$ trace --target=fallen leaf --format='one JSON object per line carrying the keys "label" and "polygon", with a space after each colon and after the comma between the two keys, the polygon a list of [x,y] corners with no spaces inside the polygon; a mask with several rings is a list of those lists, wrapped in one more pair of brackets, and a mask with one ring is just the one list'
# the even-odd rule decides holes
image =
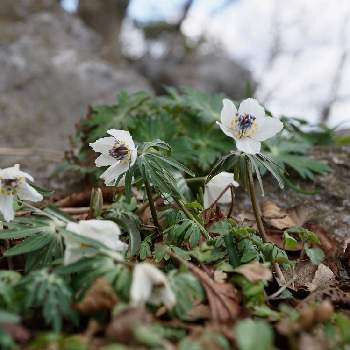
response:
{"label": "fallen leaf", "polygon": [[205,320],[210,319],[211,314],[210,309],[207,305],[201,304],[197,304],[199,305],[196,305],[191,308],[186,315],[186,320],[188,321],[192,321]]}
{"label": "fallen leaf", "polygon": [[133,338],[134,331],[138,325],[146,325],[152,321],[152,317],[150,313],[144,308],[129,307],[121,311],[114,316],[108,325],[106,329],[106,336],[114,338],[118,340],[118,342],[127,343]]}
{"label": "fallen leaf", "polygon": [[247,264],[244,264],[235,269],[234,271],[239,273],[246,277],[249,281],[253,283],[261,281],[267,281],[271,279],[272,277],[272,272],[267,266],[256,261],[252,262]]}
{"label": "fallen leaf", "polygon": [[215,206],[204,210],[202,214],[204,225],[206,228],[213,224],[214,223],[221,220],[225,217],[222,211],[219,206]]}
{"label": "fallen leaf", "polygon": [[314,275],[312,282],[306,284],[309,290],[312,291],[316,290],[318,288],[324,288],[328,287],[331,283],[335,281],[335,276],[331,269],[325,265],[324,264],[320,264],[317,269]]}
{"label": "fallen leaf", "polygon": [[218,283],[225,283],[225,282],[227,278],[227,273],[224,272],[219,270],[215,270],[214,273],[214,281]]}
{"label": "fallen leaf", "polygon": [[308,286],[312,281],[314,276],[317,269],[317,266],[313,264],[308,260],[303,260],[296,263],[294,270],[292,269],[283,270],[283,273],[287,281],[294,279],[292,284],[288,288],[297,291],[300,289],[304,289],[308,290]]}
{"label": "fallen leaf", "polygon": [[188,268],[200,281],[206,292],[211,313],[211,319],[215,322],[224,322],[236,319],[239,313],[240,308],[239,305],[239,295],[237,289],[235,289],[233,285],[229,283],[217,283],[204,271],[198,267],[186,261],[174,253],[170,253],[173,257]]}
{"label": "fallen leaf", "polygon": [[110,310],[114,307],[118,300],[116,295],[113,289],[108,280],[102,277],[95,280],[95,281],[86,293],[83,299],[77,304],[75,306],[76,309],[83,314],[90,315],[103,310]]}
{"label": "fallen leaf", "polygon": [[297,226],[302,226],[311,218],[311,214],[312,210],[304,207],[299,206],[286,209],[281,208],[271,201],[265,201],[262,205],[262,215],[265,222],[271,226],[281,230]]}
{"label": "fallen leaf", "polygon": [[24,327],[22,325],[9,322],[1,322],[0,325],[0,329],[3,330],[13,338],[17,342],[23,344],[28,342],[31,336],[29,331]]}
{"label": "fallen leaf", "polygon": [[305,333],[300,334],[298,349],[315,350],[325,350],[329,349],[327,342],[327,340],[321,332],[318,332],[317,335],[312,335]]}

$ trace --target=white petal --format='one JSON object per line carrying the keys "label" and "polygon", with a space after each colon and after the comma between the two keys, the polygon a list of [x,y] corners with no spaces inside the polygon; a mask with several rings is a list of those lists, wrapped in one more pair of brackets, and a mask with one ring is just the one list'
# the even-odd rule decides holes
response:
{"label": "white petal", "polygon": [[221,111],[221,122],[225,127],[229,128],[231,125],[233,118],[236,117],[237,110],[233,102],[228,99],[224,99],[223,102],[223,107]]}
{"label": "white petal", "polygon": [[119,163],[116,164],[111,166],[100,176],[100,177],[105,180],[106,187],[107,186],[113,186],[120,175],[127,171],[129,167],[129,164]]}
{"label": "white petal", "polygon": [[132,282],[130,290],[130,300],[132,305],[137,306],[142,306],[148,302],[151,297],[153,285],[149,278],[143,272],[138,269],[138,265],[136,265],[133,275]]}
{"label": "white petal", "polygon": [[[119,237],[121,234],[121,230],[117,224],[108,220],[83,220],[78,223],[71,222],[67,224],[66,229],[79,235],[90,238],[102,244],[113,251],[120,252],[125,252],[129,246],[120,240]],[[65,264],[67,260],[71,263],[78,260],[83,256],[90,256],[95,253],[88,247],[81,247],[80,243],[73,238],[65,235],[65,244],[66,248],[65,253]]]}
{"label": "white petal", "polygon": [[250,138],[244,138],[236,140],[236,145],[237,149],[243,152],[250,154],[255,154],[260,153],[261,145],[261,143],[260,142]]}
{"label": "white petal", "polygon": [[7,221],[8,222],[13,220],[15,215],[13,204],[14,199],[13,195],[0,195],[0,211],[2,214],[6,222]]}
{"label": "white petal", "polygon": [[256,134],[253,138],[259,141],[263,141],[267,139],[272,137],[283,129],[283,124],[279,119],[271,117],[265,117],[258,121],[257,126],[257,130]]}
{"label": "white petal", "polygon": [[18,164],[16,164],[12,167],[10,167],[3,169],[0,170],[0,177],[6,179],[11,179],[23,177],[29,179],[30,181],[34,181],[33,177],[29,174],[20,170],[20,165]]}
{"label": "white petal", "polygon": [[240,115],[243,114],[250,114],[254,116],[259,119],[259,118],[263,118],[265,115],[265,111],[263,107],[258,103],[258,101],[252,98],[248,98],[248,99],[242,101],[239,107],[238,112]]}
{"label": "white petal", "polygon": [[132,143],[131,148],[129,143],[129,145],[131,153],[130,162],[129,167],[133,166],[137,158],[137,150],[133,142]]}
{"label": "white petal", "polygon": [[[227,172],[221,172],[215,176],[207,183],[205,187],[203,200],[205,209],[209,208],[212,204],[220,195],[225,188],[232,184],[234,187],[238,187],[239,185],[233,178],[235,174]],[[231,203],[232,198],[231,197],[231,193],[228,188],[218,201],[219,204],[226,204]]]}
{"label": "white petal", "polygon": [[118,225],[112,221],[104,220],[87,220],[79,222],[81,234],[88,237],[93,239],[101,243],[110,249],[119,252],[123,252],[127,249],[128,245],[121,241],[120,242],[119,236],[121,235],[121,231]]}
{"label": "white petal", "polygon": [[108,154],[109,150],[111,150],[115,143],[115,139],[112,137],[103,137],[94,142],[89,144],[90,146],[95,152],[104,153]]}
{"label": "white petal", "polygon": [[66,246],[64,253],[64,265],[66,265],[74,263],[80,259],[84,256],[82,249],[81,250],[78,246],[77,248],[69,247]]}
{"label": "white petal", "polygon": [[161,289],[161,294],[162,302],[166,307],[166,308],[170,310],[171,308],[175,306],[176,302],[176,297],[169,285],[169,283],[168,282],[162,290]]}
{"label": "white petal", "polygon": [[228,128],[221,123],[220,122],[216,122],[220,127],[223,132],[228,136],[235,139],[235,137],[231,129]]}
{"label": "white petal", "polygon": [[170,309],[175,305],[176,300],[175,296],[170,287],[167,279],[164,273],[151,264],[145,263],[137,264],[134,270],[132,283],[130,291],[130,299],[133,305],[142,305],[149,302],[155,305],[163,304]]}
{"label": "white petal", "polygon": [[111,129],[107,131],[108,134],[113,136],[115,139],[120,140],[129,140],[131,139],[131,135],[130,135],[129,131],[113,129]]}
{"label": "white petal", "polygon": [[116,159],[110,156],[105,154],[101,154],[95,161],[95,165],[98,167],[112,165],[116,163],[117,161]]}
{"label": "white petal", "polygon": [[20,184],[17,190],[18,196],[21,200],[27,200],[35,202],[41,201],[44,199],[43,198],[42,194],[41,194],[31,186],[25,182],[24,182]]}

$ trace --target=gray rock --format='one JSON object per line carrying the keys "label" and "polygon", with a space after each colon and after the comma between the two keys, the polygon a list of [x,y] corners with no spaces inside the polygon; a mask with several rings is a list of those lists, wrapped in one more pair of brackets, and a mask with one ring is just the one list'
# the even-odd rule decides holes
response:
{"label": "gray rock", "polygon": [[[58,10],[54,12],[42,12],[28,16],[23,22],[13,22],[11,29],[11,42],[0,36],[0,62],[1,66],[0,85],[0,166],[7,166],[16,161],[24,164],[26,169],[43,179],[47,176],[46,168],[50,168],[53,158],[59,159],[68,146],[68,137],[74,133],[74,125],[86,113],[88,106],[103,103],[113,103],[117,93],[124,89],[133,92],[150,88],[145,79],[126,64],[115,66],[103,60],[99,54],[101,45],[100,38],[84,26],[80,20],[63,11]],[[3,148],[24,148],[8,152]],[[7,156],[10,152],[14,156]]]}
{"label": "gray rock", "polygon": [[256,83],[248,70],[233,60],[226,57],[224,53],[217,54],[213,53],[203,54],[199,52],[192,55],[184,56],[180,58],[175,56],[166,56],[158,59],[152,58],[144,58],[140,64],[140,70],[150,81],[154,89],[158,92],[162,92],[165,86],[188,86],[211,93],[216,93],[221,92],[234,99],[243,99],[246,95],[248,84],[253,93],[256,87]]}

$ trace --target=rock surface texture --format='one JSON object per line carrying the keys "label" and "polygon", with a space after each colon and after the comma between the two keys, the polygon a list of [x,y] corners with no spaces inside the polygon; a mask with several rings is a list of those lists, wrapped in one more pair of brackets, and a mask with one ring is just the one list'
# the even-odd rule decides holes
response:
{"label": "rock surface texture", "polygon": [[[11,25],[0,22],[8,29],[0,33],[0,62],[1,66],[0,85],[0,166],[9,165],[16,161],[21,163],[40,177],[48,174],[46,164],[40,164],[37,159],[43,159],[43,163],[61,158],[63,151],[68,145],[68,137],[74,133],[74,125],[86,112],[88,105],[103,103],[113,103],[117,93],[124,89],[133,92],[150,88],[146,80],[126,64],[113,65],[103,60],[99,55],[101,39],[81,23],[79,19],[57,8],[53,11],[33,13],[20,20],[14,19]],[[23,148],[24,150],[8,151],[3,148]],[[17,156],[7,156],[12,154]]]}
{"label": "rock surface texture", "polygon": [[[315,192],[314,194],[308,195],[296,192],[291,189],[279,190],[278,185],[274,182],[264,178],[265,197],[260,198],[260,202],[271,201],[283,209],[294,208],[296,214],[301,220],[316,224],[326,232],[330,237],[334,237],[341,242],[345,239],[350,237],[350,146],[344,146],[342,147],[322,147],[316,148],[313,152],[313,157],[328,164],[330,168],[330,172],[321,176],[316,176],[314,182],[300,182],[300,187],[311,192]],[[243,191],[237,190],[235,213],[238,217],[242,213],[251,211],[249,199]]]}

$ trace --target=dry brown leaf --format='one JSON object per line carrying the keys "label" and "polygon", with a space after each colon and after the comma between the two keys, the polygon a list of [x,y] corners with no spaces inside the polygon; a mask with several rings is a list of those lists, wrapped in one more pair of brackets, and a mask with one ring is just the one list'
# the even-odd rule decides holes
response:
{"label": "dry brown leaf", "polygon": [[213,276],[215,282],[220,283],[225,283],[225,282],[227,278],[227,273],[219,270],[215,270]]}
{"label": "dry brown leaf", "polygon": [[211,319],[215,322],[224,322],[236,319],[240,311],[239,302],[239,295],[237,289],[235,289],[233,285],[229,283],[217,283],[204,271],[198,267],[186,261],[172,252],[171,255],[188,268],[200,281],[206,292],[211,313]]}
{"label": "dry brown leaf", "polygon": [[308,289],[308,285],[312,282],[314,276],[317,269],[317,266],[313,264],[308,260],[304,260],[297,262],[294,268],[294,272],[292,269],[282,270],[286,280],[289,281],[294,278],[293,284],[290,285],[289,288],[295,291],[302,289]]}
{"label": "dry brown leaf", "polygon": [[311,214],[312,210],[308,208],[298,206],[286,209],[281,208],[271,201],[265,201],[262,205],[262,215],[265,222],[271,226],[281,230],[297,226],[302,226],[311,218]]}
{"label": "dry brown leaf", "polygon": [[333,272],[330,268],[323,264],[319,264],[317,269],[315,273],[311,283],[306,284],[309,290],[312,291],[316,290],[318,288],[324,289],[334,282],[336,277],[335,276]]}
{"label": "dry brown leaf", "polygon": [[244,264],[235,269],[235,272],[237,272],[241,274],[249,280],[249,281],[253,283],[261,281],[267,281],[271,279],[272,277],[272,272],[267,266],[256,261],[246,264]]}
{"label": "dry brown leaf", "polygon": [[107,337],[117,338],[118,342],[127,343],[132,339],[135,328],[139,325],[144,325],[149,323],[152,321],[152,317],[150,313],[144,308],[129,307],[129,308],[123,310],[114,316],[107,327],[106,332]]}
{"label": "dry brown leaf", "polygon": [[83,314],[90,315],[103,310],[110,310],[114,307],[118,300],[116,295],[113,289],[108,280],[102,277],[97,279],[88,290],[85,295],[82,301],[75,305],[76,309]]}
{"label": "dry brown leaf", "polygon": [[0,325],[0,329],[5,331],[7,333],[17,342],[23,344],[28,342],[31,336],[30,332],[23,326],[19,324],[16,324],[8,322],[1,322]]}
{"label": "dry brown leaf", "polygon": [[329,349],[328,345],[327,344],[327,340],[322,333],[320,333],[316,336],[312,336],[312,335],[306,333],[302,333],[300,336],[298,349],[313,350],[325,350]]}
{"label": "dry brown leaf", "polygon": [[205,320],[210,319],[211,314],[210,309],[207,305],[201,304],[197,304],[199,305],[196,305],[189,310],[186,315],[186,320],[188,321],[192,321]]}

